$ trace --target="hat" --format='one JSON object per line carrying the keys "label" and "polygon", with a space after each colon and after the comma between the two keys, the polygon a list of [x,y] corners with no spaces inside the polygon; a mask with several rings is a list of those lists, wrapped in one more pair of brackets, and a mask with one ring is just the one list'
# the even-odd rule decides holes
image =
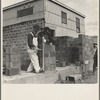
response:
{"label": "hat", "polygon": [[40,30],[40,26],[38,25],[33,25],[33,27],[36,31]]}
{"label": "hat", "polygon": [[44,33],[46,34],[43,35],[47,35],[48,34],[49,36],[50,32],[50,28],[49,27],[45,27],[44,29]]}

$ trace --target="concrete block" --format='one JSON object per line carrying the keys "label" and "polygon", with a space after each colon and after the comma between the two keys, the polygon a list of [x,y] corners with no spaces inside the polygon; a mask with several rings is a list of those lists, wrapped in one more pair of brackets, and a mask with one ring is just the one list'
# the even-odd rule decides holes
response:
{"label": "concrete block", "polygon": [[50,52],[50,57],[56,57],[56,53],[57,52],[54,51]]}
{"label": "concrete block", "polygon": [[63,80],[66,80],[66,76],[73,74],[73,68],[70,68],[63,70],[59,72],[61,76],[62,81]]}
{"label": "concrete block", "polygon": [[21,73],[21,69],[19,68],[6,68],[5,74],[8,76],[10,76],[17,75]]}
{"label": "concrete block", "polygon": [[80,74],[72,74],[74,75],[69,75],[65,78],[68,79],[69,82],[72,81],[72,77],[73,79],[76,84],[77,82],[77,81],[81,80],[80,81],[82,80],[82,75]]}
{"label": "concrete block", "polygon": [[62,61],[61,63],[60,61],[60,66],[58,67],[66,67],[66,61]]}
{"label": "concrete block", "polygon": [[73,69],[73,73],[76,74],[80,74],[81,72],[81,67],[80,66],[78,67],[75,66],[75,69]]}
{"label": "concrete block", "polygon": [[11,57],[10,54],[6,54],[6,58],[5,56],[6,60],[6,62],[7,62],[11,61]]}
{"label": "concrete block", "polygon": [[21,66],[21,61],[19,62],[6,62],[6,68],[20,68]]}
{"label": "concrete block", "polygon": [[48,53],[44,53],[44,57],[47,57],[51,54]]}
{"label": "concrete block", "polygon": [[44,70],[47,71],[52,71],[56,70],[56,64],[50,64],[48,63],[44,65]]}
{"label": "concrete block", "polygon": [[20,52],[19,48],[18,47],[14,45],[15,46],[13,46],[6,48],[6,54],[19,54]]}

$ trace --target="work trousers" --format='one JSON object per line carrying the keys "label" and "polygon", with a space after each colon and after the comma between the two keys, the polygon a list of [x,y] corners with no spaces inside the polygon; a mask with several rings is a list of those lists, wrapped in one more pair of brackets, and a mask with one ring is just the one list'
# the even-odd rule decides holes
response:
{"label": "work trousers", "polygon": [[31,62],[27,70],[27,72],[31,72],[34,68],[35,70],[35,72],[39,72],[40,69],[39,62],[37,54],[37,51],[36,50],[32,50],[28,48],[28,50],[27,50],[29,54],[31,61]]}

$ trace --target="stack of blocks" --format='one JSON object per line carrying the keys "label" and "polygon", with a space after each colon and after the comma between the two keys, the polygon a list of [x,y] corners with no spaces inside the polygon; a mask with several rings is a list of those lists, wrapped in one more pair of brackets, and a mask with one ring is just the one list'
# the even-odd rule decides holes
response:
{"label": "stack of blocks", "polygon": [[[88,71],[93,71],[93,63],[94,61],[93,61],[93,56],[94,56],[94,47],[93,47],[93,41],[91,37],[85,35],[79,35],[79,43],[82,44],[79,46],[79,55],[80,55],[80,61],[83,62],[86,65],[84,66],[83,71],[85,71],[87,73]],[[86,63],[86,64],[85,63]]]}
{"label": "stack of blocks", "polygon": [[21,63],[19,49],[14,45],[6,49],[6,66],[5,73],[8,77],[9,76],[20,74],[21,70]]}
{"label": "stack of blocks", "polygon": [[47,71],[54,71],[56,68],[56,57],[55,46],[53,45],[49,45],[45,44],[44,47],[44,70]]}

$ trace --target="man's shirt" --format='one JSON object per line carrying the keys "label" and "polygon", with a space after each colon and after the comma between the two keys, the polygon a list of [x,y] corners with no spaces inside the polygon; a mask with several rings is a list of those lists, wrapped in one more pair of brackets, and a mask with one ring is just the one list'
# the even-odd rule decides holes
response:
{"label": "man's shirt", "polygon": [[32,32],[31,31],[29,35],[28,33],[28,46],[31,50],[33,47],[37,47],[38,45],[38,38],[36,36],[35,38]]}

